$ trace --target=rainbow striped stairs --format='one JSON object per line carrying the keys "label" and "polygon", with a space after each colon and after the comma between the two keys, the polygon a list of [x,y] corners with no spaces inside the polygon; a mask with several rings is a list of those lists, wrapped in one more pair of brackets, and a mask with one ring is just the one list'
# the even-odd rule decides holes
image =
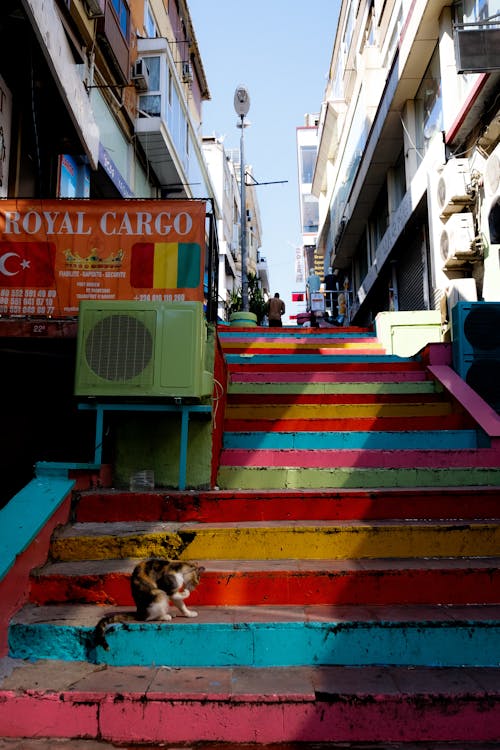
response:
{"label": "rainbow striped stairs", "polygon": [[[375,747],[468,749],[500,746],[500,455],[498,441],[442,386],[443,372],[420,357],[404,359],[385,354],[371,332],[360,329],[220,329],[230,377],[217,489],[205,492],[88,492],[74,498],[74,522],[53,534],[49,563],[32,574],[30,600],[10,625],[10,649],[15,669],[0,684],[0,727],[23,725],[24,736],[72,737],[90,737],[117,743],[329,743],[329,747]],[[199,611],[198,619],[119,626],[108,632],[109,652],[92,648],[90,633],[104,612],[133,609],[127,579],[137,559],[152,555],[196,559],[207,567],[201,585],[189,600]]]}

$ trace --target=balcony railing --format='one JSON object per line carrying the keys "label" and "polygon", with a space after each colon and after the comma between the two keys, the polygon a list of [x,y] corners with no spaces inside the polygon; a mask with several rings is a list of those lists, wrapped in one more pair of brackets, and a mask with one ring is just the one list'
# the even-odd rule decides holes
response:
{"label": "balcony railing", "polygon": [[493,19],[488,21],[478,21],[469,23],[455,24],[454,29],[455,50],[458,73],[471,73],[488,72],[500,70],[500,14]]}

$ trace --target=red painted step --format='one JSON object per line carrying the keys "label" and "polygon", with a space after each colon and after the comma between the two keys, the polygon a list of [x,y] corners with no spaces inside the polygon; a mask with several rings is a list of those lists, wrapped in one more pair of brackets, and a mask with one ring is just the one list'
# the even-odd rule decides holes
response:
{"label": "red painted step", "polygon": [[378,520],[402,518],[415,519],[456,519],[497,518],[500,506],[500,487],[442,488],[415,488],[289,491],[198,491],[184,492],[174,491],[139,493],[109,490],[78,494],[74,507],[75,522],[115,522],[142,521],[185,522],[197,521],[206,523],[281,520]]}
{"label": "red painted step", "polygon": [[278,432],[293,432],[316,431],[332,432],[351,431],[363,431],[374,430],[381,431],[432,430],[473,429],[477,427],[476,423],[467,415],[456,412],[452,414],[435,416],[407,416],[403,417],[389,416],[356,417],[350,418],[326,419],[237,419],[229,418],[225,420],[224,427],[227,432],[251,431]]}
{"label": "red painted step", "polygon": [[[261,360],[252,361],[252,357],[242,357],[241,361],[228,363],[229,372],[247,372],[253,368],[257,371],[276,372],[301,372],[304,376],[304,372],[335,372],[364,373],[368,370],[373,373],[382,372],[398,372],[421,371],[423,366],[417,360],[397,362],[399,361],[365,362],[353,362],[348,360],[347,353],[345,361],[330,362],[327,356],[324,361],[303,363],[298,357],[296,362],[285,362],[275,361],[263,364]],[[277,355],[274,360],[280,360]]]}
{"label": "red painted step", "polygon": [[[317,605],[328,604],[343,605],[494,604],[500,604],[500,561],[495,558],[434,559],[436,560],[390,559],[340,560],[198,561],[206,568],[202,585],[191,594],[190,604],[201,606]],[[38,605],[61,604],[72,602],[117,606],[133,606],[130,590],[130,575],[138,560],[106,560],[48,564],[31,575],[30,601]]]}
{"label": "red painted step", "polygon": [[227,399],[227,404],[309,404],[340,404],[405,403],[432,403],[444,401],[442,393],[420,393],[416,394],[402,393],[321,393],[314,394],[286,393],[234,393],[228,392]]}

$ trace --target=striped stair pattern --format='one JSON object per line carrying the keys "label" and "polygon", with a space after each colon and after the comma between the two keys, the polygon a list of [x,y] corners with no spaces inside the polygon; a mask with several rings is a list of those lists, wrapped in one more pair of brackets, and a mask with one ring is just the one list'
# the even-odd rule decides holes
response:
{"label": "striped stair pattern", "polygon": [[[51,737],[95,738],[129,746],[156,743],[328,743],[328,747],[399,748],[480,748],[480,743],[500,747],[500,522],[500,461],[470,415],[447,399],[420,360],[387,357],[370,331],[345,329],[320,335],[316,330],[223,329],[219,333],[231,371],[218,488],[210,491],[159,491],[148,493],[97,490],[74,495],[72,522],[53,533],[47,564],[31,573],[30,602],[12,619],[9,636],[12,672],[0,680],[0,725],[5,736],[41,737],[50,725]],[[108,630],[109,652],[93,646],[91,635],[96,622],[106,613],[133,610],[128,578],[138,559],[151,556],[197,559],[205,568],[201,584],[188,601],[200,613],[196,619],[177,618],[169,623],[128,623]]]}
{"label": "striped stair pattern", "polygon": [[[326,333],[270,335],[226,332],[221,335],[231,377],[225,416],[225,436],[218,477],[218,485],[225,489],[349,488],[487,485],[499,483],[500,454],[498,448],[487,445],[470,418],[432,378],[418,358],[401,358],[386,354],[372,334],[334,329]],[[363,380],[356,379],[362,365],[365,369]]]}

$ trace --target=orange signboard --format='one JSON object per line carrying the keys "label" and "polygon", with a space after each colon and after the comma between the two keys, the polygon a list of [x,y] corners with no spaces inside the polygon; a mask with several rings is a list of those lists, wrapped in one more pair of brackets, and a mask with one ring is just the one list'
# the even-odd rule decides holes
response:
{"label": "orange signboard", "polygon": [[205,201],[93,200],[58,200],[24,199],[20,200],[0,200],[0,313],[12,315],[70,317],[77,316],[80,300],[121,300],[204,301],[203,289],[205,254]]}

